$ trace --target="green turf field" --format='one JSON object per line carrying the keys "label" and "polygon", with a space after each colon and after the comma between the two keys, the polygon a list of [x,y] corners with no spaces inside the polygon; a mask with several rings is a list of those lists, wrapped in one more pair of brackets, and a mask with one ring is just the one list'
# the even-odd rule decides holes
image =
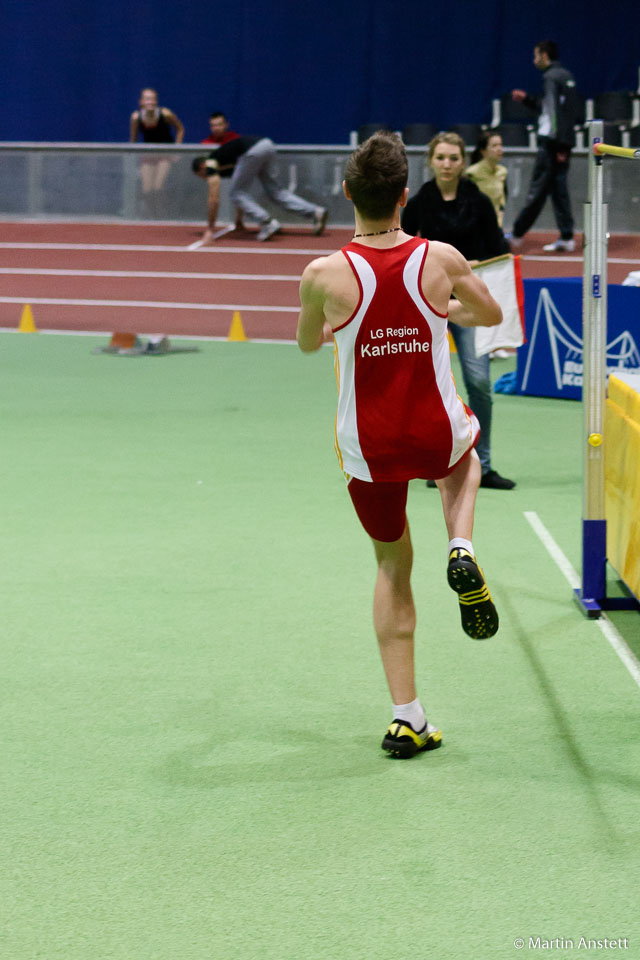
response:
{"label": "green turf field", "polygon": [[[640,958],[639,867],[640,690],[598,628],[580,614],[567,583],[523,515],[534,510],[576,568],[580,568],[581,408],[575,402],[496,396],[493,466],[519,482],[514,492],[480,490],[474,544],[502,616],[499,635],[485,643],[472,642],[460,630],[456,596],[445,585],[446,537],[437,491],[412,483],[408,508],[414,542],[419,690],[430,719],[443,728],[445,748],[405,762],[388,759],[378,747],[391,714],[371,622],[374,565],[370,546],[355,517],[332,449],[335,388],[330,350],[304,357],[291,345],[203,343],[199,353],[126,359],[91,353],[105,338],[7,334],[0,338],[2,458],[2,839],[0,958],[11,960],[495,960],[548,952],[566,958],[611,951],[578,949],[579,938],[628,938],[615,955]],[[640,655],[640,615],[620,612],[610,619]]]}

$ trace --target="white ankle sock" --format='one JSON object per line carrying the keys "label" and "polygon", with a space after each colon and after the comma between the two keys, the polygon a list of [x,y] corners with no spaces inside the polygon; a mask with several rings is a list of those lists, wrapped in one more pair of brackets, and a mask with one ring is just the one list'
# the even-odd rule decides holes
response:
{"label": "white ankle sock", "polygon": [[471,541],[460,537],[455,537],[449,541],[448,548],[448,557],[452,550],[458,548],[462,548],[468,551],[473,556],[475,556],[472,543]]}
{"label": "white ankle sock", "polygon": [[415,732],[420,732],[425,727],[426,721],[424,710],[418,698],[407,704],[393,704],[393,719],[402,720],[408,722]]}

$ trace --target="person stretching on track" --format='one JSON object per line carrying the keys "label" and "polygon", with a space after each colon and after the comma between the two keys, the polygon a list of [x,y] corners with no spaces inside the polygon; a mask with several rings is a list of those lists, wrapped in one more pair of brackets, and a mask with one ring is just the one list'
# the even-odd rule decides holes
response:
{"label": "person stretching on track", "polygon": [[213,150],[209,157],[196,157],[192,163],[192,170],[198,176],[208,181],[208,225],[202,239],[207,242],[213,239],[219,206],[220,178],[230,177],[230,197],[236,211],[236,226],[241,227],[242,214],[259,224],[258,241],[266,241],[281,230],[281,223],[273,217],[250,195],[249,188],[257,180],[273,202],[312,221],[314,235],[320,235],[324,231],[328,217],[327,209],[316,205],[279,186],[275,177],[276,151],[274,143],[268,138],[239,136]]}
{"label": "person stretching on track", "polygon": [[402,142],[395,134],[379,132],[359,146],[348,161],[342,190],[355,207],[355,237],[341,251],[312,261],[303,272],[300,288],[301,308],[296,339],[302,352],[314,352],[333,334],[339,395],[336,423],[336,450],[357,515],[372,540],[378,568],[374,597],[374,626],[393,704],[393,718],[381,746],[393,756],[405,758],[441,746],[442,732],[428,722],[416,691],[414,669],[415,610],[411,587],[412,547],[406,513],[408,481],[415,478],[437,477],[449,539],[447,577],[458,598],[463,630],[474,639],[485,639],[497,633],[498,615],[471,543],[476,496],[482,472],[474,447],[479,437],[479,423],[457,394],[451,370],[446,321],[466,326],[499,324],[502,311],[481,279],[473,274],[465,258],[449,244],[409,236],[400,227],[400,211],[407,201],[407,157]]}

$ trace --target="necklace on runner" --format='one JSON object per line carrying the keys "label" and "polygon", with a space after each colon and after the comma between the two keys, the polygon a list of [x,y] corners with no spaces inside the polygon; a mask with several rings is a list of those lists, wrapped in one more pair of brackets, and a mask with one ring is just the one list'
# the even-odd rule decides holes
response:
{"label": "necklace on runner", "polygon": [[389,228],[384,230],[368,233],[354,234],[353,239],[380,235],[388,233],[400,231],[403,228],[400,226],[395,226],[397,227]]}

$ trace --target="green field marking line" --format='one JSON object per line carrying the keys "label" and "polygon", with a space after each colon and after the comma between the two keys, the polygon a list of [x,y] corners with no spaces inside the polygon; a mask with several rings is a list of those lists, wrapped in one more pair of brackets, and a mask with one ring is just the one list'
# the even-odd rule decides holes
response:
{"label": "green field marking line", "polygon": [[[99,338],[110,337],[113,331],[94,331],[51,329],[37,329],[37,334],[41,335],[94,337]],[[228,342],[228,336],[210,336],[169,333],[165,335],[174,340],[213,342]],[[261,344],[280,344],[297,346],[297,341],[293,339],[277,338],[267,338],[249,337],[246,342]],[[18,334],[17,328],[0,327],[0,333]],[[321,346],[334,348],[332,342],[326,342]],[[155,335],[150,333],[140,333],[141,338]]]}
{"label": "green field marking line", "polygon": [[[524,511],[524,516],[560,570],[572,589],[578,589],[581,583],[579,575],[545,526],[535,511]],[[630,674],[640,689],[640,663],[614,625],[603,613],[595,622]]]}

